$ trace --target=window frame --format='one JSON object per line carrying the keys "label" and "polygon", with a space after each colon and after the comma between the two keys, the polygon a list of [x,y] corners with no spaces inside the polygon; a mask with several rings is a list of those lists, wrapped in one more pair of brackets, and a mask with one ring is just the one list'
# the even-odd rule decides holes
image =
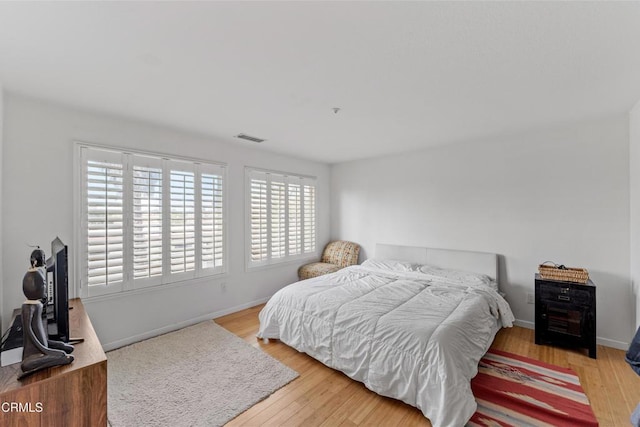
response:
{"label": "window frame", "polygon": [[[247,271],[303,260],[317,258],[318,254],[318,215],[317,210],[318,200],[317,178],[313,176],[270,170],[246,166],[245,171],[245,267]],[[280,178],[275,182],[285,182],[284,190],[285,208],[284,215],[285,223],[282,227],[285,231],[285,256],[275,258],[271,256],[272,248],[272,233],[271,196],[271,180],[266,178],[266,195],[267,225],[266,229],[267,255],[265,259],[258,261],[252,260],[252,180],[262,175]],[[289,242],[290,227],[289,220],[291,212],[289,210],[289,184],[299,184],[299,190],[300,214],[301,218],[298,233],[300,237],[299,245],[300,249],[300,254],[289,254]],[[314,188],[313,201],[313,249],[305,251],[305,217],[304,190],[305,186],[310,186]]]}
{"label": "window frame", "polygon": [[[224,276],[229,272],[228,228],[228,169],[226,163],[146,151],[74,141],[74,213],[74,241],[77,249],[74,258],[77,292],[82,298],[88,298],[146,290],[181,285],[193,279]],[[122,282],[112,285],[88,285],[87,246],[86,187],[86,162],[99,152],[109,153],[106,156],[121,155],[123,167],[124,190],[123,194],[124,216],[124,276]],[[149,163],[162,165],[162,274],[156,277],[134,278],[133,259],[134,215],[133,168],[141,163],[135,161],[144,158],[151,159]],[[171,244],[170,185],[171,168],[176,165],[186,165],[186,169],[194,170],[195,199],[194,203],[195,221],[195,248],[194,270],[171,274],[170,255]],[[199,246],[202,242],[201,228],[201,216],[202,174],[220,176],[221,182],[221,225],[221,255],[221,265],[208,268],[202,268],[203,260],[199,258],[202,251]]]}

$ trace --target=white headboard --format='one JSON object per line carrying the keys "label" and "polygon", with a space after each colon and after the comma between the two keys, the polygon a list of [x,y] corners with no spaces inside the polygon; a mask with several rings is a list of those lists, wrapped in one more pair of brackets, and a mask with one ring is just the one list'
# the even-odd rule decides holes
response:
{"label": "white headboard", "polygon": [[493,253],[457,250],[440,249],[421,247],[393,245],[387,244],[376,244],[375,257],[381,259],[390,259],[401,260],[430,265],[437,267],[453,269],[484,274],[498,281],[498,255]]}

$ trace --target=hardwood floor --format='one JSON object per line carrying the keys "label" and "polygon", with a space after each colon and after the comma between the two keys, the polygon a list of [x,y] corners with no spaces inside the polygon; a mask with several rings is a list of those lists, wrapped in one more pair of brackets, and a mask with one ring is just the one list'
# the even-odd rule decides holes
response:
{"label": "hardwood floor", "polygon": [[[258,312],[262,309],[261,305],[216,319],[218,324],[274,357],[299,373],[300,377],[232,420],[227,426],[255,426],[259,425],[280,426],[343,426],[366,425],[389,426],[431,426],[429,422],[418,409],[393,399],[382,397],[368,390],[361,384],[278,341],[265,344],[255,337],[259,325]],[[533,358],[556,365],[573,369],[579,375],[582,386],[590,401],[601,427],[630,426],[629,417],[640,400],[640,377],[633,372],[624,359],[625,351],[598,346],[598,360],[590,359],[584,351],[534,345],[533,330],[516,327],[501,330],[491,347]]]}

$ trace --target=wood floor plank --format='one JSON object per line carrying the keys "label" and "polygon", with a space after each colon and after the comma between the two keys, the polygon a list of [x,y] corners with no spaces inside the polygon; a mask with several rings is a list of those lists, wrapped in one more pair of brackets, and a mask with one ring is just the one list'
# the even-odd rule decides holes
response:
{"label": "wood floor plank", "polygon": [[[230,322],[239,319],[255,318],[256,314],[264,307],[264,303],[260,305],[256,306],[243,310],[219,317],[216,320],[216,322]],[[248,323],[252,323],[250,320]]]}
{"label": "wood floor plank", "polygon": [[626,390],[620,397],[626,404],[627,410],[632,412],[640,401],[640,387],[638,387],[637,378],[640,378],[631,369],[623,357],[615,357],[618,351],[607,347],[603,353],[607,358],[611,370],[612,378],[621,385],[620,390]]}
{"label": "wood floor plank", "polygon": [[399,425],[403,426],[426,427],[432,427],[431,422],[426,418],[424,416],[418,409],[413,409],[415,410],[406,411],[406,413],[401,419]]}
{"label": "wood floor plank", "polygon": [[[430,423],[418,409],[396,400],[377,395],[361,384],[276,340],[272,340],[267,344],[255,338],[259,327],[258,314],[264,305],[260,305],[215,319],[216,323],[298,372],[301,376],[226,424],[231,427],[268,425],[299,426],[347,427],[370,425],[431,427]],[[579,378],[600,425],[604,427],[629,425],[630,414],[640,401],[640,377],[633,372],[624,359],[624,351],[598,345],[598,359],[588,358],[586,351],[534,345],[534,330],[514,326],[499,331],[491,348],[521,355],[574,370]]]}
{"label": "wood floor plank", "polygon": [[398,426],[406,413],[407,410],[412,410],[416,408],[408,407],[403,402],[393,399],[384,399],[375,409],[371,411],[367,417],[361,422],[361,425],[371,425],[391,427]]}
{"label": "wood floor plank", "polygon": [[[369,390],[361,383],[352,380],[352,385],[349,386],[348,392],[340,393],[344,403],[338,407],[331,416],[324,420],[321,425],[327,426],[342,425],[358,425],[380,402],[386,398],[380,396]],[[331,422],[332,418],[336,422]]]}
{"label": "wood floor plank", "polygon": [[280,411],[287,407],[293,402],[309,390],[327,379],[328,374],[324,365],[319,364],[315,364],[313,368],[300,377],[245,412],[232,421],[230,425],[260,425],[265,422],[278,415]]}
{"label": "wood floor plank", "polygon": [[321,391],[319,386],[311,390],[300,399],[298,401],[305,404],[304,408],[292,417],[288,419],[286,425],[317,426],[326,420],[339,405],[342,401],[343,397],[343,393],[349,393],[349,388],[353,386],[353,381],[342,374],[336,378],[324,385]]}

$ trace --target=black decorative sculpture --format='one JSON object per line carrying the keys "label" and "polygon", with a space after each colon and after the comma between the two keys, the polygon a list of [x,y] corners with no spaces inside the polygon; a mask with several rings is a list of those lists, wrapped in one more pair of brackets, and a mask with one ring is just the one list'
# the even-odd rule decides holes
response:
{"label": "black decorative sculpture", "polygon": [[74,350],[73,346],[59,341],[48,340],[46,329],[43,319],[43,305],[42,301],[46,301],[46,282],[44,270],[44,251],[37,249],[31,253],[31,267],[23,277],[23,291],[28,300],[23,303],[21,312],[23,325],[23,340],[24,344],[21,368],[23,372],[18,378],[19,379],[46,368],[69,364],[75,360],[73,356],[67,354]]}

